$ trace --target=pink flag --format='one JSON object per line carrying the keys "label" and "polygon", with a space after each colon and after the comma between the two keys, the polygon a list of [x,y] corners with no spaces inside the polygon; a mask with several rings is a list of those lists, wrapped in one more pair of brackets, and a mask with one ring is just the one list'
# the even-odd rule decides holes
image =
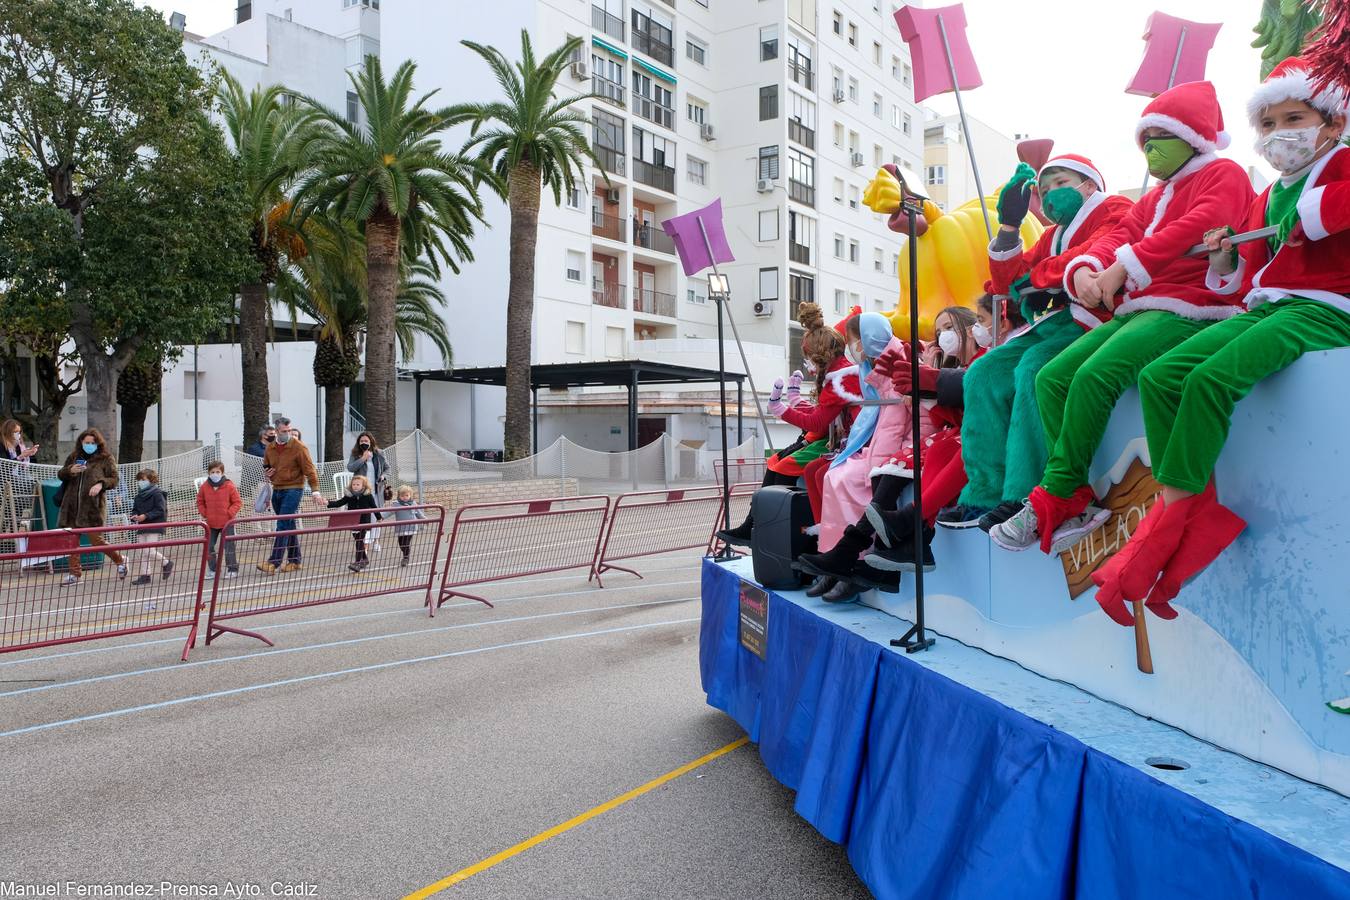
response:
{"label": "pink flag", "polygon": [[[664,230],[674,243],[686,276],[695,275],[715,263],[726,263],[735,261],[728,244],[724,228],[721,198],[703,208],[661,222]],[[707,239],[705,243],[703,233],[706,228]]]}
{"label": "pink flag", "polygon": [[[1138,70],[1126,89],[1128,93],[1154,98],[1172,86],[1205,80],[1205,71],[1208,52],[1212,49],[1221,24],[1196,23],[1154,11],[1148,19],[1144,36],[1146,43],[1144,57]],[[1174,63],[1176,67],[1174,78],[1172,74]]]}
{"label": "pink flag", "polygon": [[942,39],[944,30],[955,68],[959,89],[966,90],[980,86],[982,81],[966,36],[966,21],[962,5],[958,4],[935,8],[902,7],[895,14],[901,36],[909,47],[914,72],[914,99],[916,103],[934,95],[953,90],[951,72]]}

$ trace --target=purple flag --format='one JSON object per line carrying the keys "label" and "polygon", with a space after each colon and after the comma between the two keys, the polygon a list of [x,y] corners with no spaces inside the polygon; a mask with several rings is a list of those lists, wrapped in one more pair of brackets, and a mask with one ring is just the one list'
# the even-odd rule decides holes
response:
{"label": "purple flag", "polygon": [[[735,260],[728,244],[724,228],[721,202],[720,198],[704,208],[666,220],[661,223],[664,230],[674,243],[686,276],[693,276],[715,263],[727,263]],[[700,221],[707,234],[707,242],[705,243]]]}
{"label": "purple flag", "polygon": [[[980,86],[982,81],[966,35],[966,21],[963,7],[959,3],[950,6],[924,9],[907,5],[895,12],[895,16],[902,38],[909,47],[913,65],[914,83],[914,99],[917,103],[931,96],[953,90],[951,72],[942,39],[945,32],[960,91]],[[940,16],[943,28],[937,23]]]}
{"label": "purple flag", "polygon": [[[1212,49],[1221,24],[1200,23],[1174,17],[1155,11],[1148,19],[1144,36],[1146,43],[1145,54],[1138,70],[1126,88],[1126,93],[1154,98],[1172,86],[1205,80],[1205,71],[1208,52]],[[1172,75],[1174,63],[1176,67],[1174,79]]]}

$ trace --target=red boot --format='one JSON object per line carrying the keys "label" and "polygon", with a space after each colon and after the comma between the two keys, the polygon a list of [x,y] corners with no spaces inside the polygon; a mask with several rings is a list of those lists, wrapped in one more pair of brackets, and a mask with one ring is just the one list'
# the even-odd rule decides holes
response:
{"label": "red boot", "polygon": [[1098,588],[1095,599],[1112,620],[1125,627],[1134,626],[1134,617],[1124,599],[1120,586],[1119,577],[1122,570],[1134,557],[1163,513],[1164,500],[1159,496],[1136,528],[1125,545],[1104,565],[1095,570],[1090,576]]}
{"label": "red boot", "polygon": [[1214,503],[1202,517],[1189,522],[1181,543],[1149,594],[1145,604],[1148,609],[1160,618],[1169,620],[1177,617],[1178,613],[1169,603],[1186,583],[1198,575],[1211,563],[1245,530],[1246,522],[1222,504]]}
{"label": "red boot", "polygon": [[1037,517],[1037,526],[1042,552],[1049,554],[1052,546],[1054,532],[1067,520],[1082,513],[1095,498],[1095,494],[1089,485],[1081,485],[1068,499],[1049,494],[1041,485],[1034,488],[1028,499]]}
{"label": "red boot", "polygon": [[1179,546],[1188,524],[1218,505],[1212,478],[1203,492],[1168,504],[1150,533],[1131,559],[1121,567],[1119,578],[1121,592],[1127,600],[1143,600]]}

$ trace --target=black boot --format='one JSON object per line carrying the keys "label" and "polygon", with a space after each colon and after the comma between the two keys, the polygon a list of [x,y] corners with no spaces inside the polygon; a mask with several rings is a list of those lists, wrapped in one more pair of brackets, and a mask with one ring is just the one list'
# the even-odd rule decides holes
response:
{"label": "black boot", "polygon": [[897,510],[883,509],[873,502],[865,510],[866,517],[875,530],[879,540],[885,547],[892,548],[905,544],[911,540],[914,529],[914,507],[910,503]]}
{"label": "black boot", "polygon": [[856,600],[859,595],[859,586],[846,579],[841,579],[827,592],[820,598],[826,601],[834,603],[850,602]]}
{"label": "black boot", "polygon": [[801,554],[793,565],[800,570],[817,576],[824,575],[840,578],[847,578],[860,554],[872,544],[872,536],[855,525],[848,525],[834,548],[824,553],[812,554]]}
{"label": "black boot", "polygon": [[868,564],[865,558],[856,563],[849,577],[856,584],[888,593],[898,593],[901,576],[899,571],[885,571]]}
{"label": "black boot", "polygon": [[748,514],[746,518],[740,525],[730,529],[722,529],[717,532],[717,538],[727,544],[750,547],[753,528],[753,519]]}
{"label": "black boot", "polygon": [[[914,555],[913,540],[887,548],[878,548],[864,558],[867,564],[878,569],[886,571],[911,572],[917,570]],[[925,572],[932,571],[936,566],[930,545],[935,535],[935,530],[925,525],[923,535],[921,563]]]}
{"label": "black boot", "polygon": [[820,597],[829,591],[837,583],[837,579],[832,576],[818,576],[806,590],[805,593],[807,597]]}

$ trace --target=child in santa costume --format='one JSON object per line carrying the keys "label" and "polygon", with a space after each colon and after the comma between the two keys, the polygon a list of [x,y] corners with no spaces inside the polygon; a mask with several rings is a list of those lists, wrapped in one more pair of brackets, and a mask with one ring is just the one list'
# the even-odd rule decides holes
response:
{"label": "child in santa costume", "polygon": [[[1064,285],[1072,300],[1088,309],[1104,304],[1113,311],[1112,319],[1082,335],[1042,368],[1036,380],[1037,403],[1049,452],[1043,477],[1019,513],[991,530],[991,538],[1004,549],[1023,550],[1037,544],[1047,553],[1056,553],[1081,540],[1110,516],[1095,506],[1087,472],[1115,403],[1146,365],[1207,327],[1239,313],[1238,301],[1206,285],[1206,260],[1185,255],[1214,223],[1241,219],[1254,196],[1243,167],[1214,153],[1229,144],[1213,85],[1204,81],[1175,86],[1150,102],[1135,129],[1136,138],[1159,184],[1142,198],[1118,226],[1065,266]],[[1123,289],[1119,305],[1114,298]]]}
{"label": "child in santa costume", "polygon": [[1275,226],[1276,235],[1232,247],[1232,227],[1217,227],[1204,236],[1210,250],[1207,285],[1225,295],[1242,298],[1249,312],[1226,320],[1180,344],[1142,371],[1139,386],[1154,476],[1164,490],[1124,549],[1093,575],[1102,609],[1123,626],[1134,622],[1124,601],[1145,600],[1148,609],[1169,620],[1178,614],[1169,604],[1186,579],[1197,574],[1238,536],[1246,523],[1217,502],[1212,472],[1227,437],[1234,407],[1258,382],[1286,368],[1306,352],[1350,346],[1350,149],[1340,143],[1347,129],[1347,89],[1339,85],[1316,86],[1303,59],[1291,58],[1278,65],[1248,103],[1249,117],[1258,134],[1257,150],[1281,175],[1252,205],[1245,218],[1212,221],[1210,225],[1236,225],[1242,232]]}
{"label": "child in santa costume", "polygon": [[[1036,404],[1035,377],[1048,362],[1087,331],[1110,319],[1107,309],[1071,303],[1061,286],[1067,265],[1112,231],[1134,205],[1125,197],[1106,194],[1103,175],[1087,157],[1067,154],[1050,159],[1037,174],[1023,162],[1000,193],[998,206],[999,230],[988,249],[991,278],[985,288],[992,294],[1019,300],[1022,316],[1033,325],[982,356],[967,372],[963,456],[968,481],[956,505],[939,513],[937,523],[957,529],[980,525],[986,532],[1017,513],[1042,476],[1048,452]],[[1027,252],[1023,251],[1019,228],[1029,209],[1033,189],[1039,194],[1045,215],[1054,223]]]}
{"label": "child in santa costume", "polygon": [[[846,434],[857,414],[862,395],[857,366],[845,357],[844,320],[832,328],[827,326],[817,304],[807,302],[800,305],[798,319],[803,328],[802,349],[806,365],[816,375],[816,403],[800,401],[801,372],[793,372],[786,389],[782,379],[776,380],[770,396],[769,411],[783,420],[800,428],[803,432],[792,444],[768,458],[762,485],[795,485],[811,463],[821,458],[829,449],[830,427],[837,422]],[[733,529],[718,531],[718,538],[728,543],[749,546],[752,537],[753,517],[748,513],[745,520]],[[854,308],[853,317],[862,311]]]}

